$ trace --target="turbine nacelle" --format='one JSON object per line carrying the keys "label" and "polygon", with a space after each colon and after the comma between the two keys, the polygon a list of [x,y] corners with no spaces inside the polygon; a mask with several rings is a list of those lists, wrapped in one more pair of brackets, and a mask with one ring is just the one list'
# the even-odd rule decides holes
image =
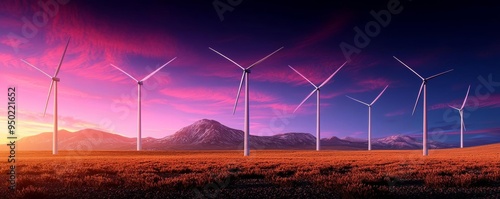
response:
{"label": "turbine nacelle", "polygon": [[52,77],[52,80],[56,82],[59,82],[60,80],[60,78],[56,77]]}
{"label": "turbine nacelle", "polygon": [[140,84],[142,86],[143,85],[143,81],[139,81],[137,82],[139,86]]}

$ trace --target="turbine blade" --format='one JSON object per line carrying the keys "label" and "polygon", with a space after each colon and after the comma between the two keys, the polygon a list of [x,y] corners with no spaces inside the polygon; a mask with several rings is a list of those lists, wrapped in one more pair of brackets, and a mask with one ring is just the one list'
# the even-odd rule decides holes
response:
{"label": "turbine blade", "polygon": [[413,115],[416,109],[420,96],[423,89],[423,87],[425,83],[426,82],[422,82],[422,85],[421,86],[417,97],[416,100],[412,114]]}
{"label": "turbine blade", "polygon": [[427,78],[427,80],[433,79],[434,78],[445,74],[450,72],[454,70],[455,69],[450,69],[450,70],[437,74]]}
{"label": "turbine blade", "polygon": [[347,63],[347,61],[343,63],[332,75],[328,78],[319,86],[317,87],[320,88],[330,81],[333,77],[333,75],[334,77],[336,73],[337,74],[341,68],[343,68]]}
{"label": "turbine blade", "polygon": [[364,102],[351,97],[346,95],[346,97],[347,97],[353,100],[358,102],[367,106],[369,106],[371,105]]}
{"label": "turbine blade", "polygon": [[168,62],[161,66],[150,74],[141,80],[142,81],[146,81],[148,79],[160,70],[171,62],[177,58],[175,57],[169,61]]}
{"label": "turbine blade", "polygon": [[378,100],[388,87],[390,85],[387,85],[381,92],[374,100],[370,105],[371,106],[372,105]]}
{"label": "turbine blade", "polygon": [[303,103],[311,97],[314,93],[315,92],[318,90],[316,89],[314,90],[300,103],[294,111],[294,114],[298,109],[299,108],[304,104]]}
{"label": "turbine blade", "polygon": [[449,105],[449,107],[458,111],[462,110],[453,106]]}
{"label": "turbine blade", "polygon": [[289,65],[290,68],[298,74],[305,79],[312,85],[316,88],[317,88],[315,84],[313,83],[307,78],[291,66]]}
{"label": "turbine blade", "polygon": [[462,105],[461,108],[462,109],[463,109],[466,103],[469,93],[470,89],[470,85],[469,84],[468,90]]}
{"label": "turbine blade", "polygon": [[44,109],[44,113],[43,116],[45,116],[47,108],[51,93],[54,83],[54,80],[53,82],[52,80],[50,85],[48,94],[45,107]]}
{"label": "turbine blade", "polygon": [[62,56],[59,64],[54,75],[54,77],[58,77],[57,76],[60,70],[60,68],[64,59],[67,49],[69,44],[70,38],[69,38],[65,47],[65,49]]}
{"label": "turbine blade", "polygon": [[246,68],[249,69],[263,61],[279,51],[285,47],[280,47],[280,48],[276,50],[270,54],[265,57],[254,63],[248,67]]}
{"label": "turbine blade", "polygon": [[137,82],[139,82],[139,81],[129,74],[120,68],[112,64],[109,64],[125,74],[126,75],[128,76]]}
{"label": "turbine blade", "polygon": [[243,70],[245,70],[245,68],[240,65],[228,57],[219,52],[214,49],[210,47],[208,48],[213,51],[226,59],[233,63],[239,67]]}
{"label": "turbine blade", "polygon": [[409,69],[419,77],[423,80],[425,80],[423,77],[416,72],[410,67],[396,57],[394,55],[393,58],[394,58],[399,62],[405,66]]}
{"label": "turbine blade", "polygon": [[51,76],[35,66],[28,62],[22,59],[20,60],[22,61],[28,65],[34,68],[47,76],[52,79],[52,76]]}
{"label": "turbine blade", "polygon": [[240,83],[237,94],[234,107],[233,111],[233,115],[235,114],[236,106],[237,108],[238,101],[240,94],[242,86],[245,76],[246,78],[246,73],[244,70],[242,76]]}

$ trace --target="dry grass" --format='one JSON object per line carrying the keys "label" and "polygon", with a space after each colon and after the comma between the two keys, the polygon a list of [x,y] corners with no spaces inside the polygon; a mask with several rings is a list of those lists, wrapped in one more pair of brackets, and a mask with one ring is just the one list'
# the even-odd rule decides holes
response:
{"label": "dry grass", "polygon": [[[251,157],[242,157],[242,151],[176,151],[154,152],[83,152],[65,151],[54,157],[48,152],[18,152],[17,167],[17,189],[14,193],[7,190],[7,181],[2,181],[3,185],[0,194],[15,196],[21,198],[59,198],[63,197],[76,198],[178,198],[182,197],[227,198],[243,198],[282,197],[295,198],[318,197],[341,198],[378,198],[423,197],[427,198],[450,197],[500,197],[500,144],[488,146],[462,149],[431,150],[429,157],[421,157],[421,151],[284,151],[251,151]],[[9,172],[5,161],[0,168],[3,173]]]}

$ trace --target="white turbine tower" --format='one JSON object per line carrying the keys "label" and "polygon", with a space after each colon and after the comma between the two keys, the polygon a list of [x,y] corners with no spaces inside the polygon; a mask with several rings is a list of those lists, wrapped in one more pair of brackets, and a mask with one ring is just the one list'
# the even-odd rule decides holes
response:
{"label": "white turbine tower", "polygon": [[450,107],[458,111],[459,111],[460,116],[461,120],[461,128],[460,141],[460,145],[462,149],[463,147],[463,137],[465,129],[464,118],[464,109],[469,93],[470,89],[470,85],[469,85],[467,93],[461,107],[459,108],[458,108],[451,106]]}
{"label": "white turbine tower", "polygon": [[237,105],[242,86],[243,82],[244,80],[245,82],[245,105],[244,126],[244,156],[249,156],[250,152],[249,145],[249,79],[250,69],[271,56],[282,49],[283,49],[283,46],[265,57],[245,68],[240,65],[226,56],[210,47],[208,48],[226,59],[236,65],[243,70],[243,72],[240,83],[238,91],[236,98],[233,113],[234,116]]}
{"label": "white turbine tower", "polygon": [[289,66],[290,68],[310,83],[315,89],[300,103],[294,111],[294,113],[296,112],[298,108],[316,92],[317,100],[317,108],[316,106],[317,111],[316,120],[317,118],[316,125],[316,150],[319,151],[320,149],[320,89],[332,79],[337,73],[347,62],[346,60],[330,77],[329,77],[321,84],[318,87],[303,75],[291,66]]}
{"label": "white turbine tower", "polygon": [[39,71],[44,74],[52,80],[50,85],[45,107],[44,112],[44,116],[45,116],[48,104],[53,87],[54,89],[54,115],[53,113],[54,119],[53,140],[53,145],[52,150],[54,155],[58,153],[58,139],[57,135],[58,131],[58,109],[57,85],[60,80],[57,76],[58,75],[64,58],[69,44],[70,39],[68,39],[67,43],[60,61],[55,73],[54,76],[51,76],[35,66],[31,64],[25,60],[21,59],[23,62]]}
{"label": "white turbine tower", "polygon": [[367,106],[368,106],[369,110],[368,115],[368,150],[371,150],[371,109],[374,103],[378,100],[388,87],[388,84],[375,99],[369,104],[354,98],[347,96],[347,97],[351,99]]}
{"label": "white turbine tower", "polygon": [[137,121],[138,126],[137,131],[138,129],[137,136],[137,151],[143,150],[142,149],[142,141],[141,114],[141,89],[144,81],[145,81],[151,77],[160,70],[171,62],[177,58],[175,57],[169,61],[142,79],[138,80],[120,68],[112,64],[109,64],[114,67],[135,81],[138,85],[138,112],[137,110],[138,117],[137,115],[138,123]]}
{"label": "white turbine tower", "polygon": [[427,156],[428,155],[428,151],[427,140],[428,131],[427,126],[428,128],[427,121],[427,82],[432,79],[434,78],[450,72],[454,70],[453,69],[431,76],[427,78],[424,78],[407,65],[403,62],[394,56],[392,57],[405,66],[420,78],[422,79],[422,83],[417,97],[416,100],[412,114],[413,115],[415,111],[418,102],[423,89],[423,156]]}

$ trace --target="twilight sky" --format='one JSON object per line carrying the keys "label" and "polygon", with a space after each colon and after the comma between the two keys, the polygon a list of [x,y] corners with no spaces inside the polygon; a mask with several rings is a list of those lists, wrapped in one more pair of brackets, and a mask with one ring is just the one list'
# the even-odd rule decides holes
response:
{"label": "twilight sky", "polygon": [[[426,78],[449,69],[455,70],[428,83],[429,127],[431,133],[445,132],[429,138],[442,141],[459,142],[459,114],[448,106],[462,103],[469,84],[471,91],[465,114],[467,139],[477,139],[500,136],[500,32],[498,6],[491,3],[432,3],[415,0],[388,0],[366,3],[362,1],[341,1],[301,2],[285,1],[259,2],[246,0],[234,1],[150,1],[145,2],[60,0],[12,1],[2,2],[0,15],[0,83],[6,93],[7,86],[14,85],[18,90],[18,124],[20,136],[25,136],[52,131],[53,98],[49,103],[47,115],[42,117],[50,79],[19,60],[24,58],[49,74],[54,74],[68,38],[72,37],[59,76],[59,106],[60,128],[72,131],[87,128],[99,129],[132,137],[136,137],[137,83],[109,65],[118,65],[137,79],[141,79],[174,57],[178,58],[144,83],[142,103],[143,137],[164,137],[202,118],[215,119],[232,128],[243,129],[243,91],[235,115],[232,111],[242,70],[207,48],[212,47],[243,66],[248,66],[282,46],[285,48],[253,68],[250,77],[250,118],[252,135],[269,135],[287,132],[302,132],[315,133],[316,96],[311,97],[295,114],[291,112],[314,89],[309,83],[290,69],[290,64],[318,86],[349,57],[351,61],[321,90],[322,137],[349,137],[366,138],[368,108],[344,96],[348,95],[370,103],[385,86],[390,86],[372,109],[372,130],[374,138],[399,134],[422,135],[422,100],[418,105],[415,115],[411,114],[422,80],[391,57],[396,56]],[[6,104],[6,97],[1,97],[0,104]],[[6,114],[6,106],[1,106],[0,111]],[[6,118],[1,116],[0,121],[4,125]]]}

